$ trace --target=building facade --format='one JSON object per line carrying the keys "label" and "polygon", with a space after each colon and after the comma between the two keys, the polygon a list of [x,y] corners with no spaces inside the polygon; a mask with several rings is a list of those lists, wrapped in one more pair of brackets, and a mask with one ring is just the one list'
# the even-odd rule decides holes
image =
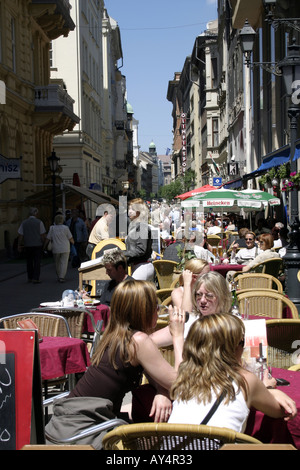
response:
{"label": "building facade", "polygon": [[[222,182],[226,187],[235,188],[246,187],[257,188],[259,184],[258,178],[260,167],[265,157],[270,157],[273,164],[279,166],[278,159],[272,160],[272,154],[277,155],[281,148],[290,145],[290,124],[288,114],[290,99],[284,88],[282,76],[277,73],[276,66],[287,54],[288,47],[295,37],[296,44],[300,44],[300,4],[295,0],[278,0],[273,2],[238,0],[218,0],[218,20],[209,22],[206,31],[196,38],[191,56],[185,59],[182,72],[175,74],[174,79],[169,82],[167,98],[173,105],[172,115],[174,137],[172,159],[172,179],[182,174],[182,123],[179,118],[182,112],[187,120],[187,167],[196,170],[196,185],[211,184],[213,177],[220,177]],[[247,19],[256,33],[253,52],[249,67],[246,63],[241,46],[241,31]],[[288,18],[292,20],[285,22],[279,21]],[[193,87],[198,86],[198,93]],[[282,196],[285,204],[285,195]]]}
{"label": "building facade", "polygon": [[[67,130],[71,131],[78,122],[78,118],[74,109],[74,100],[60,82],[50,82],[50,44],[55,42],[60,36],[66,37],[76,28],[71,16],[71,6],[68,0],[59,0],[46,2],[35,0],[19,0],[5,1],[1,0],[0,5],[0,79],[5,89],[5,104],[0,104],[0,137],[1,171],[5,166],[6,159],[14,159],[15,163],[20,166],[20,175],[19,179],[1,177],[0,192],[0,250],[10,250],[17,233],[20,223],[28,214],[28,198],[33,194],[44,189],[46,184],[51,184],[51,175],[47,159],[52,153],[54,136]],[[41,207],[40,213],[47,227],[50,223],[52,214],[49,205]]]}

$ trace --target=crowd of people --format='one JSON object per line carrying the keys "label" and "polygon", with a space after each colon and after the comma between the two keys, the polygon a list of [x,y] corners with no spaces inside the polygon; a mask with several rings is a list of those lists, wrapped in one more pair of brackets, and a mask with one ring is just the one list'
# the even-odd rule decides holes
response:
{"label": "crowd of people", "polygon": [[[232,296],[227,278],[218,273],[210,270],[212,248],[207,241],[210,232],[225,234],[227,229],[239,234],[223,255],[225,261],[233,254],[245,273],[255,263],[272,256],[281,257],[279,250],[286,248],[287,236],[285,228],[273,221],[269,228],[260,220],[252,231],[234,216],[230,216],[222,227],[222,219],[211,214],[208,220],[186,219],[177,207],[147,204],[142,199],[135,199],[128,204],[128,223],[124,250],[117,249],[104,252],[102,262],[110,279],[101,294],[101,301],[110,307],[109,321],[101,340],[95,350],[90,367],[67,397],[57,401],[53,409],[53,416],[47,426],[47,432],[56,438],[66,438],[90,424],[114,417],[122,417],[130,422],[138,414],[124,415],[121,402],[127,392],[135,393],[144,375],[154,391],[144,408],[147,412],[146,421],[199,424],[217,399],[219,404],[218,410],[208,424],[233,429],[243,433],[251,406],[274,418],[292,419],[298,413],[294,401],[276,388],[276,380],[266,373],[262,381],[256,375],[245,368],[241,359],[244,342],[245,329],[243,321],[232,314]],[[35,231],[35,244],[41,248],[51,241],[58,279],[65,279],[67,259],[71,256],[71,246],[76,249],[77,256],[89,259],[94,248],[103,239],[110,238],[110,227],[116,215],[102,208],[88,227],[77,211],[72,211],[67,219],[58,213],[47,234],[43,224],[37,217],[37,212],[32,212],[28,221],[24,221],[19,230],[19,242],[24,244],[30,256],[34,256],[34,249],[28,245],[28,228]],[[162,254],[153,251],[153,229],[158,231],[164,260],[175,255],[173,247],[177,245],[180,262],[187,245],[191,255],[186,261],[177,285],[172,292],[168,326],[160,329],[156,328],[159,310],[153,260]],[[174,367],[162,356],[160,348],[174,346]],[[38,277],[28,261],[28,279],[37,281]],[[90,441],[97,449],[102,447],[101,436]],[[196,232],[201,232],[200,242]],[[61,251],[54,247],[64,246]],[[129,265],[132,272],[128,276]]]}

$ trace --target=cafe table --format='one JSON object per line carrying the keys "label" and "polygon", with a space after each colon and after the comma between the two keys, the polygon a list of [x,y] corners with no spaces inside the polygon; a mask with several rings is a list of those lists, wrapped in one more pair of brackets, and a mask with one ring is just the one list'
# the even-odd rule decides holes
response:
{"label": "cafe table", "polygon": [[266,416],[262,412],[252,409],[251,409],[246,428],[245,433],[254,437],[264,443],[292,444],[300,451],[300,371],[292,371],[285,369],[272,368],[272,376],[276,378],[282,378],[291,383],[287,386],[278,386],[277,388],[285,393],[295,401],[298,412],[297,416],[293,420],[286,421],[282,418],[277,419]]}
{"label": "cafe table", "polygon": [[226,277],[227,272],[230,271],[242,271],[242,269],[244,265],[236,264],[224,263],[220,263],[218,264],[210,264],[210,270],[219,272],[222,276]]}
{"label": "cafe table", "polygon": [[66,375],[85,372],[90,363],[90,358],[86,344],[83,340],[75,338],[65,337],[43,337],[42,342],[39,343],[39,349],[42,380],[49,380]]}
{"label": "cafe table", "polygon": [[[110,309],[107,305],[101,304],[90,307],[86,305],[85,304],[85,308],[88,308],[94,319],[95,325],[97,325],[98,321],[103,321],[102,326],[102,331],[105,331],[104,330],[107,325],[109,318],[110,313]],[[89,315],[85,315],[85,317],[83,327],[83,331],[86,332],[90,333],[94,333],[94,328],[91,319]]]}

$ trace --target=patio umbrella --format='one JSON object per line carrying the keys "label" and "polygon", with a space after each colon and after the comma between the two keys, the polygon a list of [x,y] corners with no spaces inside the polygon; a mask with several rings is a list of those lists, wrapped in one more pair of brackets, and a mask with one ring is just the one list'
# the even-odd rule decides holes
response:
{"label": "patio umbrella", "polygon": [[269,204],[273,206],[276,205],[280,205],[280,199],[266,192],[257,190],[246,190],[238,191],[221,188],[221,189],[199,193],[187,199],[181,203],[182,206],[193,207],[193,203],[196,207],[203,203],[203,208],[211,208],[215,210],[222,209],[228,209],[229,212],[236,211],[243,209],[252,211],[253,210],[259,210],[265,207]]}
{"label": "patio umbrella", "polygon": [[197,194],[200,193],[208,191],[219,189],[216,187],[208,185],[204,185],[204,186],[194,189],[188,192],[182,194],[178,196],[175,197],[178,198],[182,200],[184,200]]}

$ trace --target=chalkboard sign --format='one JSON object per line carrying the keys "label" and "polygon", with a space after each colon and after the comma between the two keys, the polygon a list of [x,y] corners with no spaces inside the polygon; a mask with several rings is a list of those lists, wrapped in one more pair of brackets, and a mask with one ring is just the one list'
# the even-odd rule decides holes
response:
{"label": "chalkboard sign", "polygon": [[15,355],[12,353],[7,353],[5,359],[5,363],[1,362],[0,367],[0,450],[16,450],[16,420],[15,387]]}
{"label": "chalkboard sign", "polygon": [[0,450],[20,450],[24,445],[31,444],[40,444],[44,443],[44,429],[42,403],[42,396],[40,367],[38,337],[36,331],[24,330],[5,330],[0,330]]}

